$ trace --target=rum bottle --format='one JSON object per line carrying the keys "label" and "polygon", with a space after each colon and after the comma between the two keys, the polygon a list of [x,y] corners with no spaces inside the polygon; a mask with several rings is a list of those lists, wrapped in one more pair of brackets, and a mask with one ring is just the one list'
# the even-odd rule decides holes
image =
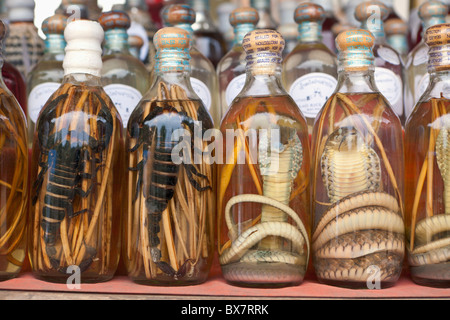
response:
{"label": "rum bottle", "polygon": [[317,117],[313,135],[313,185],[312,192],[314,219],[312,242],[315,272],[320,283],[351,288],[379,289],[393,286],[401,275],[405,249],[404,232],[404,202],[403,198],[404,166],[403,131],[399,118],[392,109],[387,99],[377,89],[375,78],[375,59],[372,49],[375,44],[375,37],[368,31],[361,28],[339,34],[337,38],[337,46],[339,50],[339,77],[336,92],[327,102]]}
{"label": "rum bottle", "polygon": [[44,281],[66,283],[73,274],[77,275],[79,283],[95,283],[109,280],[113,277],[119,261],[123,186],[122,175],[124,149],[123,132],[121,118],[112,101],[103,90],[101,81],[103,29],[98,22],[83,20],[76,20],[69,23],[65,29],[66,53],[63,64],[65,76],[60,88],[51,96],[38,117],[33,144],[31,176],[32,180],[30,217],[28,226],[29,234],[29,255],[34,276]]}
{"label": "rum bottle", "polygon": [[219,85],[221,116],[225,115],[233,101],[242,90],[244,86],[246,77],[246,54],[242,46],[242,42],[246,34],[254,30],[259,20],[259,15],[257,10],[251,7],[236,8],[231,14],[229,18],[229,22],[233,26],[235,35],[232,49],[223,57],[218,66],[217,70]]}
{"label": "rum bottle", "polygon": [[[0,72],[0,169],[0,264],[0,281],[8,280],[17,276],[21,270],[26,256],[26,226],[28,207],[28,162],[29,154],[27,144],[26,121],[24,114],[16,99],[6,86]],[[7,32],[5,24],[0,19],[0,44],[3,44]],[[0,70],[3,64],[3,53],[0,53]]]}
{"label": "rum bottle", "polygon": [[223,157],[218,169],[218,200],[219,260],[224,278],[230,283],[239,286],[262,287],[278,287],[298,285],[303,281],[310,255],[309,236],[310,216],[309,177],[310,167],[310,155],[308,129],[306,121],[298,107],[281,85],[281,71],[282,53],[285,43],[280,33],[268,29],[258,29],[247,34],[242,43],[247,56],[247,76],[244,88],[234,101],[221,123],[223,146],[221,153]]}
{"label": "rum bottle", "polygon": [[213,260],[215,235],[215,165],[208,155],[206,137],[214,127],[212,119],[204,105],[191,86],[189,61],[190,57],[191,33],[181,28],[169,27],[159,30],[154,37],[154,43],[157,50],[156,79],[152,87],[132,114],[127,129],[126,158],[128,180],[127,187],[127,207],[124,227],[123,256],[130,278],[140,284],[174,286],[199,284],[206,281]]}
{"label": "rum bottle", "polygon": [[450,24],[438,24],[427,29],[424,40],[429,49],[428,71],[430,75],[429,85],[411,114],[406,125],[405,139],[406,171],[406,198],[408,253],[408,258],[412,280],[421,285],[446,288],[450,288],[450,266],[449,262],[450,230],[450,189],[447,168],[449,161],[447,157],[450,150],[450,123],[449,119],[450,109]]}
{"label": "rum bottle", "polygon": [[407,36],[408,34],[408,25],[404,20],[397,18],[393,18],[395,19],[390,19],[386,21],[385,26],[386,35],[388,44],[395,50],[399,53],[402,58],[403,64],[406,60],[407,56],[409,52],[409,48]]}
{"label": "rum bottle", "polygon": [[370,31],[375,37],[375,44],[373,49],[373,53],[375,57],[375,79],[377,86],[381,93],[385,96],[403,124],[406,120],[404,101],[404,67],[400,54],[396,51],[387,43],[386,36],[384,29],[384,21],[389,17],[389,10],[381,1],[365,1],[356,7],[355,15],[356,19],[361,23],[361,28]]}
{"label": "rum bottle", "polygon": [[215,68],[211,61],[204,55],[201,52],[196,45],[196,41],[192,27],[196,20],[196,13],[189,5],[174,4],[173,5],[167,6],[163,9],[162,18],[166,26],[169,26],[181,28],[189,32],[192,38],[190,52],[190,69],[191,67],[190,79],[192,87],[203,103],[206,108],[213,118],[214,123],[218,124],[220,121],[223,114],[218,102],[218,81]]}
{"label": "rum bottle", "polygon": [[307,120],[309,130],[309,134],[312,134],[315,118],[325,103],[335,91],[337,83],[337,60],[336,56],[322,41],[322,25],[326,17],[324,9],[320,6],[313,3],[304,3],[299,5],[295,11],[295,20],[298,25],[298,44],[294,49],[285,59],[283,63],[283,83],[286,89],[294,100]]}
{"label": "rum bottle", "polygon": [[126,127],[131,114],[151,85],[153,75],[149,72],[141,61],[130,53],[128,39],[127,31],[131,23],[129,16],[124,11],[111,11],[103,13],[100,17],[99,21],[104,30],[105,34],[102,74],[102,83],[106,93],[114,103],[122,119],[123,126]]}
{"label": "rum bottle", "polygon": [[28,139],[31,149],[37,120],[40,112],[52,94],[59,88],[64,77],[63,61],[65,56],[65,51],[66,43],[64,37],[64,31],[67,24],[67,17],[61,14],[57,14],[44,20],[42,27],[42,32],[46,35],[44,56],[42,58],[28,75],[28,83],[27,87],[28,95],[28,112],[27,116],[28,130]]}

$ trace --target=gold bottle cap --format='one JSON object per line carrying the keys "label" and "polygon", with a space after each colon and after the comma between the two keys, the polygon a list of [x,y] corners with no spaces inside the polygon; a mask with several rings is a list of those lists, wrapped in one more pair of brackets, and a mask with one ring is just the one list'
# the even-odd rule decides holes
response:
{"label": "gold bottle cap", "polygon": [[259,15],[257,10],[251,7],[242,7],[236,9],[231,12],[229,19],[230,23],[233,27],[237,27],[238,25],[247,24],[251,24],[255,26],[258,24],[259,20]]}
{"label": "gold bottle cap", "polygon": [[403,20],[398,18],[393,18],[395,19],[389,19],[385,24],[385,30],[387,35],[398,35],[396,34],[406,35],[408,32],[408,24],[404,21]]}
{"label": "gold bottle cap", "polygon": [[373,49],[375,38],[370,31],[363,29],[355,29],[353,30],[345,31],[339,34],[336,39],[336,44],[339,51],[339,66],[346,71],[365,71],[372,67],[374,62]]}
{"label": "gold bottle cap", "polygon": [[124,29],[128,30],[129,29],[131,24],[131,20],[128,14],[123,11],[119,11],[115,10],[117,11],[112,11],[106,12],[101,14],[99,21],[105,32],[115,29]]}
{"label": "gold bottle cap", "polygon": [[429,71],[439,71],[446,70],[450,69],[450,24],[440,24],[428,28],[425,34],[425,43],[430,47],[429,54],[429,60],[428,67]]}
{"label": "gold bottle cap", "polygon": [[306,2],[299,5],[296,9],[294,13],[294,19],[297,24],[308,21],[312,22],[316,22],[323,23],[326,17],[326,14],[322,6],[310,2]]}
{"label": "gold bottle cap", "polygon": [[162,16],[165,26],[191,25],[196,22],[196,14],[194,10],[190,6],[182,4],[174,4],[168,6],[163,9]]}
{"label": "gold bottle cap", "polygon": [[448,8],[445,4],[440,1],[431,0],[433,1],[428,1],[422,4],[419,8],[419,16],[422,21],[427,21],[436,17],[446,18],[445,17],[448,12]]}
{"label": "gold bottle cap", "polygon": [[168,27],[160,29],[155,35],[153,40],[156,50],[157,48],[155,70],[157,73],[176,72],[190,71],[189,61],[190,57],[189,51],[191,46],[192,38],[191,33],[184,29],[175,27]]}
{"label": "gold bottle cap", "polygon": [[67,21],[67,17],[64,15],[60,14],[56,14],[44,20],[42,24],[42,30],[45,35],[54,34],[64,35],[63,34],[68,22]]}
{"label": "gold bottle cap", "polygon": [[259,74],[266,74],[273,75],[282,62],[282,53],[285,47],[285,40],[279,32],[268,29],[258,29],[250,32],[244,37],[242,45],[247,55],[247,68],[251,68],[254,75]]}

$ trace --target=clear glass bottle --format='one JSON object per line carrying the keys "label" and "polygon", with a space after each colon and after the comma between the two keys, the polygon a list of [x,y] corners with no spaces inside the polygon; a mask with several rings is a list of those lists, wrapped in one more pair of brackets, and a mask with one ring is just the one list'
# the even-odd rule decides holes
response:
{"label": "clear glass bottle", "polygon": [[280,7],[279,12],[280,20],[280,24],[277,30],[283,37],[285,40],[286,44],[285,48],[283,52],[283,59],[297,46],[298,40],[298,27],[296,22],[295,22],[293,13],[297,6],[297,1],[293,0],[287,0],[289,1],[284,1],[279,4]]}
{"label": "clear glass bottle", "polygon": [[411,275],[413,280],[420,285],[449,288],[450,282],[449,246],[450,242],[450,200],[449,193],[450,189],[447,168],[449,162],[448,158],[450,142],[450,118],[450,24],[440,24],[431,27],[427,30],[424,39],[429,48],[429,59],[428,68],[431,80],[428,87],[416,106],[407,122],[405,135],[406,175],[406,198],[408,254]]}
{"label": "clear glass bottle", "polygon": [[334,6],[334,2],[327,0],[312,0],[311,2],[321,6],[325,12],[325,19],[322,25],[322,40],[325,45],[334,53],[338,52],[337,51],[335,43],[335,36],[332,29],[334,25],[339,22],[336,17],[336,12]]}
{"label": "clear glass bottle", "polygon": [[214,128],[212,119],[202,102],[193,90],[189,77],[189,51],[191,43],[191,34],[182,28],[168,27],[160,30],[155,34],[154,43],[157,49],[156,74],[157,78],[154,84],[133,113],[128,124],[126,149],[128,172],[127,211],[124,228],[124,237],[122,254],[130,277],[135,282],[148,285],[164,285],[169,286],[192,285],[203,283],[207,279],[214,255],[215,179],[215,165],[203,158],[203,152],[207,146],[202,134]]}
{"label": "clear glass bottle", "polygon": [[[28,208],[28,153],[25,115],[15,98],[6,86],[1,75],[0,76],[0,165],[0,276],[0,281],[8,280],[17,276],[21,270],[26,256],[26,223]],[[0,19],[0,48],[6,36],[6,26]],[[0,70],[3,64],[3,54],[0,52]]]}
{"label": "clear glass bottle", "polygon": [[221,58],[227,53],[227,47],[224,38],[215,25],[210,15],[210,0],[188,0],[187,3],[196,13],[196,20],[192,27],[194,31],[194,35],[195,43],[199,51],[211,61],[216,68]]}
{"label": "clear glass bottle", "polygon": [[295,19],[298,25],[298,44],[294,49],[285,59],[283,63],[283,82],[284,86],[301,110],[307,121],[309,130],[309,134],[312,134],[315,118],[328,99],[334,92],[336,88],[338,74],[337,69],[337,57],[322,41],[322,24],[325,19],[325,13],[322,7],[313,3],[305,3],[298,6],[294,13]]}
{"label": "clear glass bottle", "polygon": [[356,19],[361,23],[361,28],[370,31],[375,37],[375,45],[373,49],[373,53],[375,57],[375,79],[377,86],[380,91],[386,98],[395,112],[399,117],[403,126],[406,120],[404,100],[404,68],[400,54],[387,43],[384,27],[384,21],[389,17],[389,10],[382,2],[372,0],[363,2],[356,7],[355,15]]}
{"label": "clear glass bottle", "polygon": [[404,63],[405,63],[407,56],[409,52],[409,48],[407,36],[408,34],[408,25],[404,20],[397,18],[392,19],[388,19],[385,24],[385,28],[387,40],[388,44],[397,51],[400,55]]}
{"label": "clear glass bottle", "polygon": [[275,30],[278,28],[278,24],[274,19],[272,15],[271,0],[250,0],[250,6],[258,10],[258,13],[260,18],[257,27],[259,29],[270,29]]}
{"label": "clear glass bottle", "polygon": [[336,92],[328,101],[318,116],[314,129],[312,146],[313,154],[313,182],[312,195],[314,218],[312,244],[315,272],[320,283],[352,288],[378,289],[393,286],[401,275],[405,249],[404,232],[404,163],[403,132],[401,123],[387,100],[377,88],[375,80],[375,60],[372,50],[375,40],[371,33],[364,29],[342,32],[337,38],[337,46],[339,50],[339,77]]}
{"label": "clear glass bottle", "polygon": [[18,69],[26,80],[28,74],[37,63],[44,53],[44,43],[38,34],[37,29],[34,24],[34,9],[35,5],[34,0],[25,0],[21,1],[13,0],[6,0],[5,4],[8,10],[9,27],[8,28],[8,37],[6,38],[5,45],[6,50],[5,53],[8,61]]}
{"label": "clear glass bottle", "polygon": [[[409,116],[415,106],[425,91],[429,84],[430,78],[427,68],[428,60],[428,49],[423,36],[421,40],[409,53],[405,63],[405,76],[406,80],[405,91],[405,103],[407,116]],[[419,16],[422,22],[424,32],[432,26],[439,24],[445,23],[445,18],[448,11],[448,7],[440,1],[434,0],[426,2],[419,7]]]}
{"label": "clear glass bottle", "polygon": [[67,24],[67,17],[61,14],[57,14],[44,20],[42,24],[42,32],[46,35],[45,44],[45,51],[44,55],[29,74],[27,81],[28,111],[27,115],[28,133],[28,138],[30,149],[32,145],[36,123],[40,112],[52,94],[59,88],[64,77],[63,60],[64,60],[66,43],[64,37],[64,31]]}
{"label": "clear glass bottle", "polygon": [[140,101],[143,95],[147,92],[151,85],[153,80],[153,74],[148,71],[143,63],[132,55],[129,50],[128,36],[127,31],[131,23],[129,16],[124,11],[112,11],[103,13],[100,17],[99,21],[105,32],[102,74],[102,83],[105,91],[112,100],[121,116],[122,120],[123,126],[126,127],[131,114]]}
{"label": "clear glass bottle", "polygon": [[75,280],[79,283],[96,283],[110,280],[114,274],[119,262],[123,187],[124,149],[123,128],[120,116],[111,100],[102,88],[101,77],[101,46],[104,36],[103,29],[97,21],[77,20],[68,24],[65,30],[66,52],[63,65],[65,76],[60,88],[53,94],[41,112],[37,122],[33,145],[31,171],[31,206],[29,222],[29,256],[34,276],[45,281],[65,283]]}
{"label": "clear glass bottle", "polygon": [[166,26],[178,27],[189,32],[193,40],[190,51],[191,60],[190,58],[191,75],[190,78],[192,87],[203,103],[206,108],[213,118],[214,122],[217,126],[220,122],[222,114],[218,101],[218,81],[215,67],[209,59],[198,49],[197,44],[192,27],[196,20],[196,13],[189,5],[175,4],[173,5],[167,6],[163,9],[162,16],[163,21]]}
{"label": "clear glass bottle", "polygon": [[310,195],[309,190],[310,155],[308,131],[306,121],[295,103],[281,85],[281,64],[284,40],[278,32],[268,29],[258,29],[247,34],[242,42],[247,54],[247,76],[245,85],[242,91],[234,101],[221,124],[221,131],[223,139],[223,160],[219,166],[218,186],[219,260],[224,278],[230,283],[239,286],[262,287],[279,287],[297,285],[303,282],[309,258]]}
{"label": "clear glass bottle", "polygon": [[254,30],[259,20],[259,15],[257,10],[251,7],[242,7],[234,10],[229,17],[230,24],[233,26],[235,35],[234,40],[234,44],[232,48],[222,59],[217,67],[217,71],[219,83],[219,97],[221,112],[221,119],[227,112],[231,104],[236,97],[242,90],[244,86],[246,77],[246,54],[242,46],[242,42],[246,34]]}

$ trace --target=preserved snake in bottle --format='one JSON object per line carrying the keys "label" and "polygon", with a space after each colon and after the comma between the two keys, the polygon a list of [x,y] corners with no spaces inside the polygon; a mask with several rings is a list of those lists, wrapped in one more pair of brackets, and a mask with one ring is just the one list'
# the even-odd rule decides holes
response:
{"label": "preserved snake in bottle", "polygon": [[437,287],[450,287],[450,157],[450,123],[449,119],[450,105],[450,61],[449,57],[450,47],[450,24],[439,24],[429,28],[425,35],[425,42],[429,48],[428,70],[430,74],[430,84],[414,109],[407,123],[405,135],[406,153],[406,187],[408,222],[407,220],[408,257],[412,278],[418,284]]}
{"label": "preserved snake in bottle", "polygon": [[374,37],[369,31],[357,29],[340,33],[336,40],[339,51],[339,79],[337,91],[327,102],[316,120],[313,137],[313,180],[314,184],[312,192],[314,219],[314,226],[312,236],[312,247],[316,275],[321,283],[353,288],[382,288],[394,285],[400,275],[405,251],[403,209],[403,151],[402,128],[398,117],[393,111],[385,97],[377,89],[374,79],[374,57],[371,50],[374,43]]}
{"label": "preserved snake in bottle", "polygon": [[242,91],[234,101],[220,125],[223,138],[223,163],[219,167],[218,209],[219,213],[219,259],[224,277],[230,283],[241,286],[266,287],[277,287],[299,285],[303,280],[307,267],[310,253],[309,244],[309,182],[310,158],[308,129],[305,119],[293,100],[281,86],[281,65],[284,40],[278,32],[266,29],[252,31],[244,37],[243,46],[247,56],[247,69],[246,82]]}
{"label": "preserved snake in bottle", "polygon": [[31,175],[32,179],[31,198],[29,252],[33,273],[36,277],[45,281],[66,283],[73,273],[78,274],[80,283],[94,283],[110,280],[113,276],[118,264],[120,250],[120,218],[123,154],[124,143],[122,135],[122,121],[112,101],[107,95],[101,85],[102,54],[101,45],[104,35],[101,25],[94,21],[77,20],[68,24],[65,30],[66,52],[63,64],[65,76],[60,88],[51,96],[38,117],[33,144],[32,164]]}

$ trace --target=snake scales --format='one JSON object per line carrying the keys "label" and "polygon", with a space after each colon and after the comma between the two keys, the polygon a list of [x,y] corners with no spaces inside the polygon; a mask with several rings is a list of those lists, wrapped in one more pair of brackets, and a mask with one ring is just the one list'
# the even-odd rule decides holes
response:
{"label": "snake scales", "polygon": [[381,164],[377,154],[363,139],[360,133],[354,127],[342,127],[333,132],[327,139],[321,159],[321,166],[322,178],[328,197],[332,204],[323,215],[314,231],[312,239],[312,247],[316,272],[319,278],[330,281],[366,283],[372,274],[368,271],[375,266],[379,271],[380,281],[395,281],[401,271],[402,262],[405,248],[404,233],[404,224],[399,205],[396,198],[382,191]]}
{"label": "snake scales", "polygon": [[[295,130],[291,130],[287,145],[272,139],[273,129],[281,131],[278,126],[260,132],[258,161],[263,179],[263,195],[245,194],[232,197],[228,202],[225,209],[225,219],[229,232],[229,237],[232,244],[219,257],[224,276],[228,281],[266,284],[273,283],[285,283],[300,282],[303,278],[309,256],[309,239],[308,234],[302,221],[294,210],[289,207],[292,185],[302,166],[303,160],[303,148],[300,140]],[[240,227],[233,221],[232,207],[242,203],[258,203],[262,205],[261,222],[243,231],[239,231]],[[291,248],[285,246],[286,240],[291,244]],[[293,224],[289,223],[287,218],[290,218]],[[306,244],[307,250],[306,255],[304,248]]]}
{"label": "snake scales", "polygon": [[414,273],[419,273],[425,278],[437,280],[450,280],[450,267],[448,263],[450,259],[450,129],[448,125],[440,130],[436,142],[435,150],[438,167],[444,183],[444,202],[445,214],[428,217],[420,221],[415,227],[415,248],[409,252],[409,262],[411,267],[415,267]]}

